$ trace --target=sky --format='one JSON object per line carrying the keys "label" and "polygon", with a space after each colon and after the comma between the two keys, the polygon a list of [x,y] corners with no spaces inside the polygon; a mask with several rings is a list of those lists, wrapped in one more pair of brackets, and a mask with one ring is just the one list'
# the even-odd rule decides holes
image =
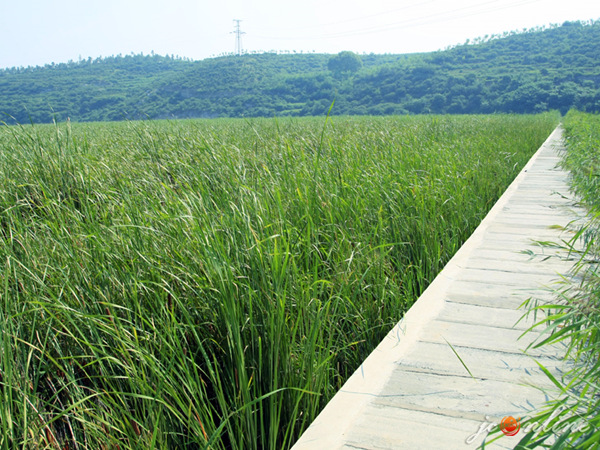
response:
{"label": "sky", "polygon": [[286,51],[332,53],[348,50],[358,53],[407,53],[435,51],[483,36],[576,20],[600,19],[600,1],[596,0],[299,0],[292,2],[276,0],[0,0],[0,68],[33,66],[104,56],[149,53],[176,55],[197,60],[236,51],[235,20],[239,20],[243,51]]}

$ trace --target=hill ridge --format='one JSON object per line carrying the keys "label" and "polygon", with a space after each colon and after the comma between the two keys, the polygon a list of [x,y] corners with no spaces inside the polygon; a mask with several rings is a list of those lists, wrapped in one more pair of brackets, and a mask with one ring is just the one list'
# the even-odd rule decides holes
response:
{"label": "hill ridge", "polygon": [[355,55],[361,62],[353,71],[333,70],[330,63],[336,55],[309,53],[286,54],[254,53],[193,61],[175,57],[154,55],[122,55],[35,67],[0,69],[0,113],[6,114],[6,122],[50,122],[54,120],[92,121],[210,117],[297,116],[325,114],[335,98],[334,114],[494,113],[532,113],[555,109],[564,113],[571,108],[589,111],[600,111],[600,19],[508,33],[481,38],[431,53],[396,55]]}

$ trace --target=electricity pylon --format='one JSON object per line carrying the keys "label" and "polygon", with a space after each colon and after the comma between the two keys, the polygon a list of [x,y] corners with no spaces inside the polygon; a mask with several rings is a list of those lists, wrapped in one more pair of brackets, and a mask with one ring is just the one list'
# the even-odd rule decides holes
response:
{"label": "electricity pylon", "polygon": [[240,24],[241,20],[234,19],[233,21],[237,23],[236,24],[232,33],[236,35],[235,52],[236,55],[240,56],[242,53],[242,46],[241,35],[246,33],[241,31]]}

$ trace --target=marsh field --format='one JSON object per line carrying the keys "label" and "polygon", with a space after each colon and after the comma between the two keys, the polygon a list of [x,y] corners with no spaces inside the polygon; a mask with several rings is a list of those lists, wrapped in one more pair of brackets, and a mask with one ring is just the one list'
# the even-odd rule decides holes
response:
{"label": "marsh field", "polygon": [[288,448],[454,254],[561,119],[556,112],[537,115],[351,117],[276,119],[241,119],[0,126],[0,448],[172,448],[257,449]]}

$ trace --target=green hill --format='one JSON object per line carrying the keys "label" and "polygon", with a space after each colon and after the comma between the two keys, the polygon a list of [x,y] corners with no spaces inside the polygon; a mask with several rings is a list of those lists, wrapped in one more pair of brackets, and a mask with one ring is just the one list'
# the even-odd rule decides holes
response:
{"label": "green hill", "polygon": [[54,116],[57,120],[94,121],[151,118],[224,117],[306,115],[324,115],[335,98],[334,114],[477,113],[509,112],[528,113],[556,109],[565,112],[572,107],[587,111],[600,111],[600,21],[566,22],[562,25],[482,38],[447,50],[424,54],[400,55],[350,55],[361,60],[352,70],[345,71],[331,63],[337,55],[315,54],[248,54],[193,61],[155,55],[127,55],[36,67],[0,69],[0,111],[13,117],[5,116],[7,122],[50,122]]}

